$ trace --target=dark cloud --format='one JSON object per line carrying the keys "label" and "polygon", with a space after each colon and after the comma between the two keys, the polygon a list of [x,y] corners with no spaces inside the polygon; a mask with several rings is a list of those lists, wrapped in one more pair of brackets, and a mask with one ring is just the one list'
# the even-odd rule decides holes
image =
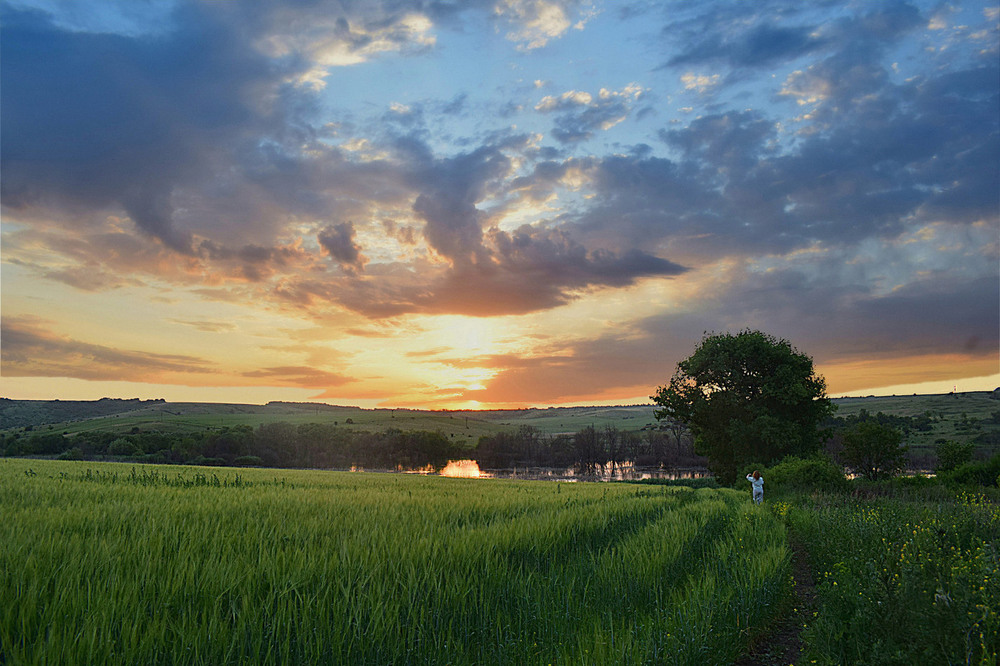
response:
{"label": "dark cloud", "polygon": [[733,70],[771,68],[806,56],[829,51],[848,52],[869,60],[873,51],[893,42],[926,21],[916,7],[906,2],[896,1],[861,7],[868,12],[828,19],[829,13],[822,24],[812,20],[811,11],[824,10],[835,15],[847,8],[847,3],[837,1],[804,4],[777,0],[750,4],[710,2],[687,6],[676,12],[679,18],[669,18],[662,32],[681,43],[681,51],[667,60],[666,67],[721,64]]}
{"label": "dark cloud", "polygon": [[321,247],[344,268],[353,272],[363,269],[366,261],[360,252],[360,247],[354,242],[355,236],[355,230],[353,224],[348,222],[325,226],[320,232],[317,239]]}
{"label": "dark cloud", "polygon": [[1000,172],[1000,103],[995,83],[1000,77],[997,68],[976,68],[933,75],[896,85],[877,62],[857,61],[852,54],[838,54],[819,62],[790,84],[815,95],[812,131],[791,137],[778,121],[757,110],[701,116],[683,128],[661,131],[660,137],[678,152],[676,160],[634,155],[593,159],[588,172],[598,195],[588,210],[575,218],[586,239],[631,243],[662,242],[671,251],[714,257],[731,254],[780,253],[822,242],[834,245],[853,245],[869,238],[890,239],[939,218],[954,223],[996,222]]}
{"label": "dark cloud", "polygon": [[4,94],[1,117],[4,145],[2,157],[4,206],[16,209],[36,205],[79,205],[98,208],[122,207],[139,228],[177,250],[190,251],[191,233],[174,225],[171,197],[175,187],[198,181],[223,152],[245,139],[248,131],[258,136],[276,121],[274,111],[261,111],[253,97],[275,80],[275,68],[194,6],[177,10],[177,29],[168,35],[142,39],[113,35],[59,30],[41,14],[5,8],[3,12],[2,71]]}
{"label": "dark cloud", "polygon": [[734,36],[711,34],[685,52],[671,59],[668,64],[672,66],[694,64],[722,62],[732,67],[765,67],[775,63],[800,57],[823,47],[825,40],[814,36],[816,26],[797,26],[793,28],[778,27],[771,25],[760,25],[746,32],[741,32]]}
{"label": "dark cloud", "polygon": [[289,302],[310,308],[323,303],[336,302],[368,317],[381,318],[413,313],[488,316],[528,313],[552,308],[577,300],[587,290],[630,286],[644,278],[670,278],[687,272],[686,267],[636,249],[619,252],[605,249],[589,250],[562,231],[526,227],[510,232],[492,228],[483,234],[483,242],[474,249],[478,259],[449,266],[426,266],[418,272],[402,265],[382,265],[371,267],[364,276],[353,276],[341,281],[295,280],[283,285],[280,295]]}
{"label": "dark cloud", "polygon": [[[818,364],[833,368],[838,364],[863,359],[875,362],[901,362],[913,356],[941,357],[938,368],[924,361],[922,376],[958,377],[994,374],[1000,370],[1000,313],[982,304],[1000,302],[1000,275],[968,281],[926,280],[885,295],[872,295],[866,286],[831,286],[808,274],[793,270],[763,275],[743,275],[732,283],[733,289],[713,294],[703,310],[655,315],[595,339],[551,346],[548,351],[528,357],[507,356],[476,359],[480,366],[503,369],[483,390],[463,393],[462,398],[485,402],[547,404],[593,398],[601,390],[609,396],[646,396],[668,381],[678,362],[693,352],[705,332],[737,331],[751,326],[791,341]],[[840,391],[902,383],[890,369],[883,378],[854,378],[856,386],[845,386]],[[593,377],[600,377],[600,386],[593,386]],[[461,358],[452,362],[461,368]]]}
{"label": "dark cloud", "polygon": [[620,253],[608,250],[588,250],[561,232],[523,228],[511,233],[495,230],[490,233],[490,262],[461,268],[450,272],[427,288],[404,290],[403,302],[412,303],[419,311],[439,313],[457,312],[477,316],[518,314],[554,308],[580,298],[581,290],[630,286],[643,277],[665,278],[678,275],[689,269],[635,249]]}
{"label": "dark cloud", "polygon": [[412,178],[420,192],[413,206],[413,211],[425,221],[424,236],[433,249],[456,264],[463,265],[484,260],[482,227],[486,217],[475,205],[485,197],[489,184],[507,175],[510,169],[510,161],[497,146],[487,145],[472,152],[438,160],[427,157],[430,151],[420,150],[420,159],[413,164]]}

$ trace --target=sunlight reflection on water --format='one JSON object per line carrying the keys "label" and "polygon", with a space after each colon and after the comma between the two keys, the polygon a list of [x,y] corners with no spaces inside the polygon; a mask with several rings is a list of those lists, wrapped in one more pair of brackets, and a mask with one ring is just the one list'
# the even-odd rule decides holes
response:
{"label": "sunlight reflection on water", "polygon": [[[566,481],[590,481],[635,480],[655,478],[674,479],[688,479],[708,476],[707,470],[697,469],[667,470],[660,468],[644,468],[635,466],[630,463],[613,466],[598,466],[592,474],[583,474],[572,468],[551,468],[531,467],[482,470],[474,459],[452,460],[437,474],[447,477],[469,478],[544,479]],[[419,472],[433,474],[433,470],[427,469]]]}
{"label": "sunlight reflection on water", "polygon": [[476,461],[472,459],[450,460],[443,468],[438,469],[431,465],[418,468],[405,468],[401,466],[393,470],[368,468],[353,466],[348,469],[353,472],[390,472],[459,478],[550,480],[569,482],[584,481],[614,481],[659,478],[672,480],[701,478],[711,476],[707,470],[700,468],[670,469],[645,467],[640,467],[627,462],[613,466],[609,465],[597,465],[592,473],[582,473],[573,468],[517,467],[506,469],[481,469]]}
{"label": "sunlight reflection on water", "polygon": [[440,472],[441,476],[460,478],[489,478],[493,476],[486,472],[481,471],[476,461],[469,459],[467,460],[456,460],[450,461]]}

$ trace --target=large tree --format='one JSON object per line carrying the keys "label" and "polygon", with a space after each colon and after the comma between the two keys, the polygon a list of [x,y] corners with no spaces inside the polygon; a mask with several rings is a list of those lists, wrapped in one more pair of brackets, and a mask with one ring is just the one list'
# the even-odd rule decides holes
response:
{"label": "large tree", "polygon": [[902,444],[903,436],[899,430],[873,421],[861,421],[844,433],[842,458],[855,472],[870,480],[875,480],[892,477],[904,467],[908,448]]}
{"label": "large tree", "polygon": [[793,348],[789,342],[758,331],[745,330],[737,334],[707,334],[693,354],[679,363],[668,385],[659,387],[652,400],[663,408],[655,412],[656,419],[673,418],[687,424],[694,435],[696,452],[708,457],[710,467],[723,483],[734,483],[739,467],[753,463],[769,464],[791,454],[804,455],[818,450],[821,440],[819,425],[835,408],[825,394],[825,380],[815,373],[812,359]]}

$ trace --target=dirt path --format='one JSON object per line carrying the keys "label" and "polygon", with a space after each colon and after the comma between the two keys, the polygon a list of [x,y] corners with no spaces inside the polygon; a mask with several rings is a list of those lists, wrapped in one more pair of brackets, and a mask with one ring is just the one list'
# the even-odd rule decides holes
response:
{"label": "dirt path", "polygon": [[800,664],[802,656],[802,643],[799,635],[803,625],[811,621],[816,607],[815,582],[808,564],[806,553],[802,544],[790,536],[789,543],[792,553],[792,567],[795,584],[791,612],[777,623],[772,634],[764,638],[752,648],[750,653],[735,662],[733,666],[787,666],[791,664]]}

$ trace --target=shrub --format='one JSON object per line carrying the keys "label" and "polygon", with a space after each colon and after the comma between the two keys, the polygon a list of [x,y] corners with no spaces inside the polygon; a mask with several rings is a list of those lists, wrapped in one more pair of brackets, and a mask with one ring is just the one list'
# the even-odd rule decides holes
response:
{"label": "shrub", "polygon": [[971,442],[963,443],[943,439],[938,441],[935,447],[938,459],[938,464],[936,468],[937,472],[950,471],[964,464],[971,461],[973,452],[974,446]]}
{"label": "shrub", "polygon": [[119,456],[130,456],[139,453],[139,450],[131,440],[126,438],[117,438],[108,445],[107,453],[110,455]]}
{"label": "shrub", "polygon": [[841,467],[825,456],[818,455],[804,459],[792,456],[787,457],[777,464],[763,471],[765,479],[765,491],[773,491],[810,492],[814,491],[835,492],[845,491],[849,485]]}
{"label": "shrub", "polygon": [[983,462],[969,462],[961,465],[952,471],[942,475],[947,480],[959,485],[968,485],[990,487],[997,487],[1000,482],[1000,454],[996,454],[988,460]]}
{"label": "shrub", "polygon": [[58,459],[63,460],[83,460],[84,457],[83,452],[79,447],[74,447],[65,451],[58,456]]}
{"label": "shrub", "polygon": [[263,466],[264,462],[260,457],[252,455],[238,456],[234,461],[234,465],[238,466],[257,467]]}
{"label": "shrub", "polygon": [[189,460],[186,464],[198,466],[224,466],[228,463],[223,458],[213,457],[197,456],[196,458]]}

